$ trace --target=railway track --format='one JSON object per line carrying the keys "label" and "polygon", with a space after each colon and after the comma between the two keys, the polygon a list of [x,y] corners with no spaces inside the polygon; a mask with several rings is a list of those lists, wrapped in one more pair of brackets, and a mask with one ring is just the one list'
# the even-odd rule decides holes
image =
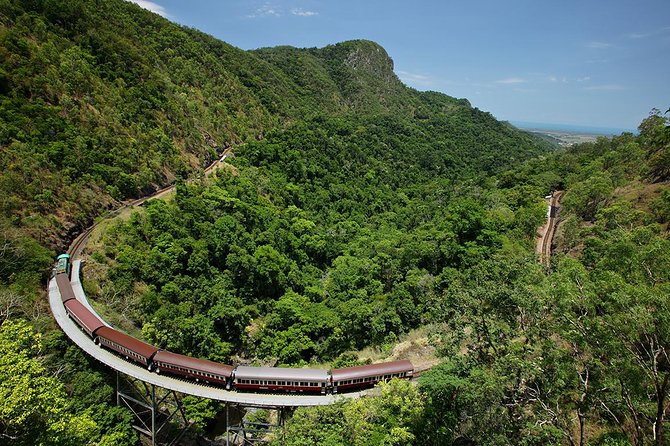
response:
{"label": "railway track", "polygon": [[550,265],[551,249],[557,221],[557,212],[560,204],[560,200],[563,194],[563,191],[555,191],[550,199],[549,204],[548,217],[544,232],[537,250],[540,255],[540,262],[549,268]]}
{"label": "railway track", "polygon": [[[160,198],[173,191],[177,186],[173,184],[160,189],[152,194],[129,202],[114,210],[110,211],[103,216],[102,219],[82,231],[71,243],[67,251],[72,260],[79,258],[84,249],[89,238],[94,229],[99,225],[101,221],[107,220],[116,216],[126,209],[139,206],[150,200]],[[234,156],[231,148],[225,150],[220,159],[218,158],[204,170],[204,175],[207,176],[216,171],[219,166],[224,162],[226,158]]]}
{"label": "railway track", "polygon": [[[117,361],[114,356],[98,348],[91,347],[92,341],[87,337],[81,338],[81,331],[71,321],[64,312],[60,300],[59,293],[50,286],[50,303],[54,316],[61,327],[72,340],[83,350],[114,369],[127,375],[143,381],[158,385],[164,388],[188,394],[227,401],[234,401],[247,403],[291,406],[332,404],[334,395],[316,396],[311,396],[269,393],[257,395],[224,391],[219,387],[198,383],[172,376],[158,376],[152,373],[148,374],[133,364],[122,361]],[[125,210],[139,206],[150,200],[163,197],[175,189],[176,185],[171,185],[157,191],[149,196],[127,202],[118,208],[106,213],[96,222],[77,235],[70,245],[68,251],[73,261],[80,258],[93,231],[103,222],[115,217]],[[214,173],[231,153],[227,152],[205,169],[204,176]],[[364,390],[345,394],[347,398],[354,398],[369,394],[373,390]],[[425,366],[415,370],[412,381],[416,382],[420,376],[431,368]],[[88,304],[89,311],[96,312]],[[80,301],[88,303],[85,297]]]}

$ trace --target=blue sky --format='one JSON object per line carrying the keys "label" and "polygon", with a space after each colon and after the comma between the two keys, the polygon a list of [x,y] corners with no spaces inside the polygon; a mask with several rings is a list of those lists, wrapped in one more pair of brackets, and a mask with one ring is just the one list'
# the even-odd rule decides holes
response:
{"label": "blue sky", "polygon": [[436,90],[456,97],[469,99],[474,106],[494,114],[498,119],[634,129],[653,107],[666,111],[670,105],[670,0],[447,0],[443,1],[349,0],[189,0],[132,0],[178,23],[199,29],[242,49],[287,45],[299,47],[319,47],[351,39],[368,39],[380,43],[394,60],[396,74],[408,85],[421,90]]}

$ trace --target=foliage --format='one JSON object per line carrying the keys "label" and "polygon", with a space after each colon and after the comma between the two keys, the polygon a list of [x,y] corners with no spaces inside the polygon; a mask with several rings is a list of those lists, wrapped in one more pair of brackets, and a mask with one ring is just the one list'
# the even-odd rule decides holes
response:
{"label": "foliage", "polygon": [[666,444],[665,415],[669,393],[668,357],[669,283],[668,269],[670,262],[665,204],[668,187],[659,176],[649,174],[655,155],[665,144],[666,121],[656,111],[640,126],[641,136],[625,135],[572,147],[554,156],[533,160],[514,170],[504,173],[498,186],[551,180],[556,187],[566,187],[550,276],[545,277],[533,263],[505,250],[465,269],[444,270],[439,281],[448,284],[431,305],[437,309],[444,327],[438,332],[446,361],[421,377],[420,389],[426,398],[422,436],[427,444],[475,443],[484,444]]}
{"label": "foliage", "polygon": [[297,409],[273,444],[292,445],[350,445],[354,446],[375,445],[400,445],[411,444],[416,441],[416,429],[424,409],[422,398],[410,382],[394,379],[386,383],[380,383],[378,387],[380,392],[378,396],[322,407]]}
{"label": "foliage", "polygon": [[[391,156],[380,141],[402,138],[406,160],[437,154],[424,134],[416,132],[409,124],[390,117],[381,122],[353,116],[346,118],[322,118],[304,121],[285,131],[269,132],[264,140],[246,144],[237,151],[234,169],[221,169],[213,181],[178,186],[174,202],[149,202],[144,210],[108,232],[103,260],[111,266],[107,288],[133,295],[131,312],[148,340],[171,350],[217,360],[242,351],[264,358],[273,358],[284,364],[298,364],[316,358],[332,358],[347,350],[394,342],[400,334],[416,327],[428,317],[427,299],[442,286],[435,279],[444,269],[477,264],[500,249],[527,243],[544,216],[541,201],[530,199],[518,190],[497,191],[479,200],[468,192],[458,191],[441,177],[447,173],[437,164],[402,166],[408,162]],[[453,171],[453,181],[471,173]]]}
{"label": "foliage", "polygon": [[[128,412],[110,406],[112,391],[108,376],[47,324],[38,297],[54,252],[92,219],[119,202],[176,181],[178,190],[172,202],[154,201],[107,232],[103,250],[94,255],[109,278],[101,284],[99,300],[122,312],[147,340],[174,351],[225,362],[234,354],[290,365],[337,358],[336,365],[352,365],[356,358],[343,353],[369,345],[387,347],[406,331],[430,321],[444,362],[423,377],[418,390],[397,380],[380,387],[380,396],[323,408],[297,410],[284,431],[287,444],[637,444],[667,442],[669,279],[668,237],[669,121],[658,109],[640,124],[638,137],[629,133],[551,153],[546,145],[462,101],[434,92],[417,92],[399,83],[387,53],[372,41],[351,41],[318,49],[272,48],[244,52],[195,30],[177,26],[127,1],[0,2],[0,319],[1,435],[17,444],[134,444]],[[537,227],[545,220],[546,205],[541,198],[551,189],[566,189],[550,277],[530,254]],[[236,153],[214,179],[184,183],[232,145]],[[189,416],[205,425],[219,408],[204,401],[188,401]],[[17,316],[33,317],[42,337]]]}
{"label": "foliage", "polygon": [[96,424],[88,414],[75,415],[71,412],[66,394],[61,383],[56,378],[49,376],[39,359],[41,348],[40,336],[34,333],[31,326],[25,320],[6,320],[0,327],[0,437],[5,442],[17,445],[77,445],[87,442],[96,428]]}

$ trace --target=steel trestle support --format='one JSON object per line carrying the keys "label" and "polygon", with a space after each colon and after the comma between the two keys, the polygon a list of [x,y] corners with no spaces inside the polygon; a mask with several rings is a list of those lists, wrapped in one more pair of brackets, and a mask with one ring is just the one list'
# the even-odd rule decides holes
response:
{"label": "steel trestle support", "polygon": [[[134,429],[150,438],[152,446],[163,444],[172,446],[178,443],[194,422],[188,421],[180,398],[175,391],[161,388],[123,374],[117,371],[117,406],[127,407],[133,413],[134,421]],[[175,420],[180,426],[176,429],[170,423],[177,414],[181,415]],[[165,441],[159,442],[159,435]],[[168,426],[172,427],[166,430]]]}
{"label": "steel trestle support", "polygon": [[[229,403],[226,406],[226,445],[252,446],[267,442],[268,436],[278,431],[281,437],[284,421],[284,416],[287,408],[283,406],[257,406],[241,404]],[[267,422],[246,420],[246,415],[257,410],[264,410],[269,412]],[[230,420],[230,410],[233,409],[235,420]],[[269,413],[275,412],[274,417]]]}

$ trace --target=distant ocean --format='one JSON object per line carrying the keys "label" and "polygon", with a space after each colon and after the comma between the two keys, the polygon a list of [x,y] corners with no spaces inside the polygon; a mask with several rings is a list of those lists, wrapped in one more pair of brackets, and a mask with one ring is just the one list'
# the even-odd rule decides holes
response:
{"label": "distant ocean", "polygon": [[603,135],[607,136],[618,135],[625,132],[629,132],[637,134],[637,129],[597,127],[576,125],[562,124],[541,123],[521,121],[508,121],[513,125],[521,129],[529,130],[530,129],[567,132],[581,134]]}

